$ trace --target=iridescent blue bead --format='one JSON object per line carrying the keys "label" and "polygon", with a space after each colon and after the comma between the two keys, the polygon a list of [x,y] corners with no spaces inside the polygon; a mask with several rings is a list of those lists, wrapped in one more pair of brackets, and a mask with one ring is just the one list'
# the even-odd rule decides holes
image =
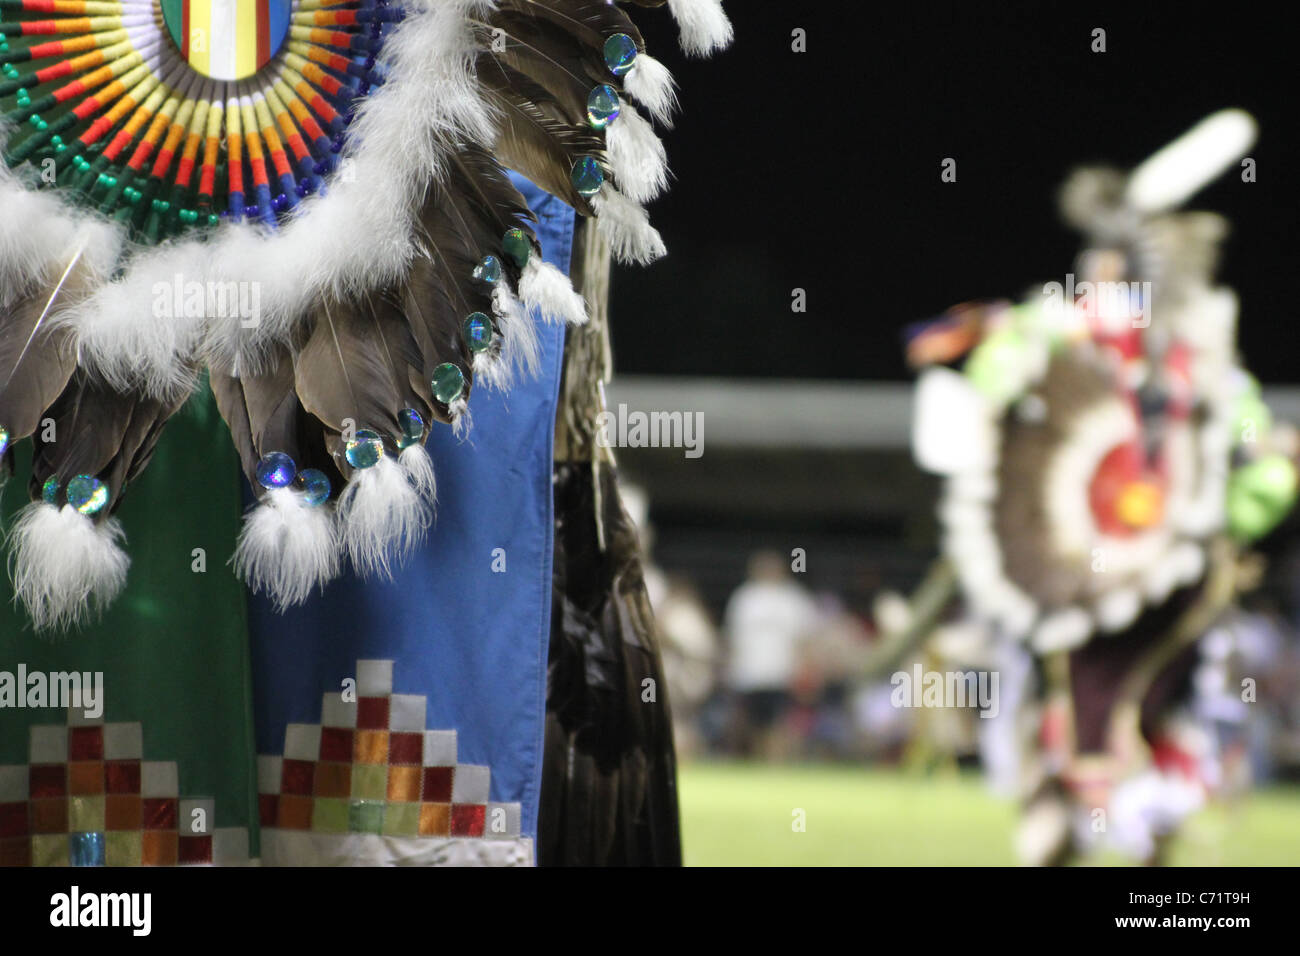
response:
{"label": "iridescent blue bead", "polygon": [[412,408],[404,408],[398,415],[398,420],[402,435],[398,442],[399,448],[404,449],[418,443],[423,436],[425,423],[418,411]]}
{"label": "iridescent blue bead", "polygon": [[474,312],[467,317],[463,326],[464,337],[467,345],[471,351],[476,353],[485,351],[489,348],[493,337],[493,331],[490,319],[487,315],[481,312]]}
{"label": "iridescent blue bead", "polygon": [[331,491],[331,484],[327,475],[322,471],[311,468],[307,468],[300,471],[295,480],[295,486],[303,495],[305,501],[310,505],[319,505],[323,503],[329,498]]}
{"label": "iridescent blue bead", "polygon": [[501,278],[502,270],[500,261],[496,256],[488,255],[473,269],[472,276],[474,280],[490,284],[497,282]]}
{"label": "iridescent blue bead", "polygon": [[10,434],[4,426],[0,426],[0,455],[4,454],[8,447],[10,442]]}
{"label": "iridescent blue bead", "polygon": [[345,443],[345,456],[349,464],[354,468],[363,469],[374,466],[384,455],[384,449],[382,440],[376,432],[366,429],[356,431],[354,440]]}
{"label": "iridescent blue bead", "polygon": [[256,468],[256,479],[266,490],[286,487],[293,481],[297,471],[295,463],[290,456],[282,452],[270,452],[263,456],[259,461]]}
{"label": "iridescent blue bead", "polygon": [[431,383],[434,396],[440,403],[449,404],[459,398],[464,389],[465,381],[464,374],[458,366],[452,363],[443,363],[434,370]]}
{"label": "iridescent blue bead", "polygon": [[108,504],[110,494],[107,487],[101,480],[89,475],[77,475],[69,480],[66,491],[66,501],[82,514],[89,515],[96,514]]}
{"label": "iridescent blue bead", "polygon": [[42,485],[42,500],[49,504],[56,504],[59,490],[59,482],[57,476],[49,476]]}
{"label": "iridescent blue bead", "polygon": [[510,228],[503,237],[503,248],[505,252],[521,270],[526,266],[532,252],[532,245],[527,234],[521,228]]}
{"label": "iridescent blue bead", "polygon": [[587,103],[587,117],[590,124],[594,129],[603,130],[618,117],[621,109],[621,103],[616,90],[608,84],[602,84],[592,89],[589,95]]}
{"label": "iridescent blue bead", "polygon": [[633,66],[638,53],[635,42],[630,36],[624,33],[620,33],[610,36],[606,41],[603,48],[604,59],[608,69],[616,76],[624,76]]}
{"label": "iridescent blue bead", "polygon": [[598,162],[591,155],[580,158],[574,165],[571,174],[571,180],[574,187],[579,194],[585,198],[589,198],[595,195],[600,189],[604,181],[604,174]]}

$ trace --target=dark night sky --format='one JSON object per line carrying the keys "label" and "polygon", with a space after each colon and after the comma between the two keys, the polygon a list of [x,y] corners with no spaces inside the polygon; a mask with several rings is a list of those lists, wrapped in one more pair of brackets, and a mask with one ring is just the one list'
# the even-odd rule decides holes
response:
{"label": "dark night sky", "polygon": [[[680,79],[684,110],[667,143],[677,181],[650,209],[671,253],[649,269],[619,269],[614,287],[616,367],[632,373],[904,379],[899,328],[962,300],[1009,296],[1070,270],[1077,239],[1056,219],[1055,190],[1071,166],[1101,160],[1129,167],[1215,109],[1240,105],[1259,119],[1258,182],[1246,185],[1231,171],[1192,203],[1225,214],[1234,225],[1222,274],[1243,299],[1241,344],[1248,364],[1267,382],[1300,381],[1291,294],[1297,259],[1297,121],[1292,34],[1262,6],[1218,5],[1204,14],[1192,3],[1068,7],[1037,3],[880,4],[834,2],[805,4],[734,0],[727,6],[738,31],[734,48],[710,61],[686,61],[677,50],[665,11],[645,11],[647,42]],[[791,314],[790,289],[807,288],[809,312]],[[797,26],[808,31],[808,53],[790,52],[790,33]],[[958,183],[940,183],[940,160],[958,159]],[[1090,31],[1107,29],[1108,53],[1090,53]]]}

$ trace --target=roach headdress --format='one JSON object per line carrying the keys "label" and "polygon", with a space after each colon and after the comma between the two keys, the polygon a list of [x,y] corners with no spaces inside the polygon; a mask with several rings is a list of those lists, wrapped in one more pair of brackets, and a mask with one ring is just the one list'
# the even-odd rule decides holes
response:
{"label": "roach headdress", "polygon": [[[0,474],[9,473],[14,442],[35,434],[31,498],[10,532],[13,584],[38,627],[72,624],[120,591],[128,564],[113,511],[151,456],[161,430],[206,373],[260,503],[249,514],[235,554],[239,572],[283,606],[300,602],[349,560],[360,571],[384,573],[426,530],[435,481],[422,441],[436,421],[463,429],[472,383],[503,387],[537,361],[529,309],[549,319],[582,322],[586,305],[563,274],[540,260],[529,210],[503,170],[515,169],[595,221],[617,258],[644,263],[665,251],[643,207],[666,183],[665,153],[646,116],[667,124],[676,103],[673,81],[619,5],[592,0],[0,0]],[[702,55],[727,44],[732,30],[718,0],[668,0],[687,52]]]}

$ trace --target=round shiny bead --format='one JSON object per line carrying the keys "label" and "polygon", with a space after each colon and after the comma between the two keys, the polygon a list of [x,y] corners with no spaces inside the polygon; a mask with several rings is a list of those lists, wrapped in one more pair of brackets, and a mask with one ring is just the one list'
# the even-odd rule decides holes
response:
{"label": "round shiny bead", "polygon": [[464,374],[458,366],[452,363],[443,363],[434,370],[431,383],[434,396],[440,403],[449,404],[459,398],[464,389],[465,381]]}
{"label": "round shiny bead", "polygon": [[589,198],[595,195],[600,189],[604,181],[604,174],[598,162],[591,155],[580,158],[574,165],[571,174],[571,182],[578,193],[585,198]]}
{"label": "round shiny bead", "polygon": [[69,480],[66,491],[67,502],[83,515],[95,515],[109,503],[109,493],[107,486],[100,480],[90,475],[77,475]]}
{"label": "round shiny bead", "polygon": [[282,452],[269,452],[260,459],[256,468],[256,479],[266,490],[286,487],[293,481],[297,471],[295,463],[290,456]]}
{"label": "round shiny bead", "polygon": [[402,433],[401,437],[398,443],[400,449],[404,449],[418,443],[423,436],[425,423],[418,411],[412,408],[404,408],[398,415],[398,420]]}
{"label": "round shiny bead", "polygon": [[46,503],[51,504],[55,504],[57,500],[59,488],[59,482],[56,476],[49,476],[42,485],[42,500]]}
{"label": "round shiny bead", "polygon": [[499,259],[489,254],[473,269],[472,277],[477,281],[490,284],[498,282],[501,277],[502,267]]}
{"label": "round shiny bead", "polygon": [[481,312],[474,312],[467,317],[463,326],[464,337],[467,345],[471,351],[476,353],[485,351],[490,347],[493,337],[493,329],[489,317]]}
{"label": "round shiny bead", "polygon": [[345,443],[345,456],[349,464],[354,468],[363,469],[374,466],[384,455],[384,449],[382,440],[376,432],[366,429],[356,431],[355,440]]}
{"label": "round shiny bead", "polygon": [[616,90],[608,84],[602,84],[592,89],[589,95],[587,103],[587,116],[589,123],[594,129],[603,130],[613,122],[619,115],[621,108],[621,103]]}
{"label": "round shiny bead", "polygon": [[526,233],[521,228],[512,228],[506,232],[503,238],[503,248],[505,252],[520,269],[526,266],[532,251],[532,245]]}
{"label": "round shiny bead", "polygon": [[611,35],[606,41],[603,48],[604,59],[608,69],[616,76],[622,76],[629,72],[633,65],[638,54],[635,42],[630,36],[624,33]]}
{"label": "round shiny bead", "polygon": [[295,487],[301,491],[306,502],[313,506],[322,504],[329,498],[331,491],[331,484],[327,475],[321,471],[310,467],[299,472],[295,480]]}
{"label": "round shiny bead", "polygon": [[4,426],[0,426],[0,455],[4,454],[8,447],[10,442],[10,434]]}

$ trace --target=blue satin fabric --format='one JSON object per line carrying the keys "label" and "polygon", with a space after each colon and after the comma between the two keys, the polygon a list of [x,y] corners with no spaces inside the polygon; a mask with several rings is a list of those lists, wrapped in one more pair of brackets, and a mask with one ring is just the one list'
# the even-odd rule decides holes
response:
{"label": "blue satin fabric", "polygon": [[[439,484],[436,520],[424,543],[390,581],[364,580],[347,573],[303,606],[278,615],[264,599],[252,596],[248,607],[257,751],[263,755],[283,754],[286,723],[319,723],[322,694],[354,675],[357,659],[394,659],[393,693],[427,695],[426,729],[458,731],[459,762],[491,767],[491,800],[522,803],[522,835],[535,837],[541,772],[553,546],[552,462],[554,426],[563,352],[563,326],[537,321],[542,360],[538,377],[517,383],[507,395],[477,387],[468,402],[474,426],[465,440],[457,440],[448,426],[436,425],[427,444]],[[575,222],[571,208],[519,177],[512,177],[539,219],[538,234],[546,260],[568,271]],[[503,555],[506,571],[493,571],[494,558]]]}

